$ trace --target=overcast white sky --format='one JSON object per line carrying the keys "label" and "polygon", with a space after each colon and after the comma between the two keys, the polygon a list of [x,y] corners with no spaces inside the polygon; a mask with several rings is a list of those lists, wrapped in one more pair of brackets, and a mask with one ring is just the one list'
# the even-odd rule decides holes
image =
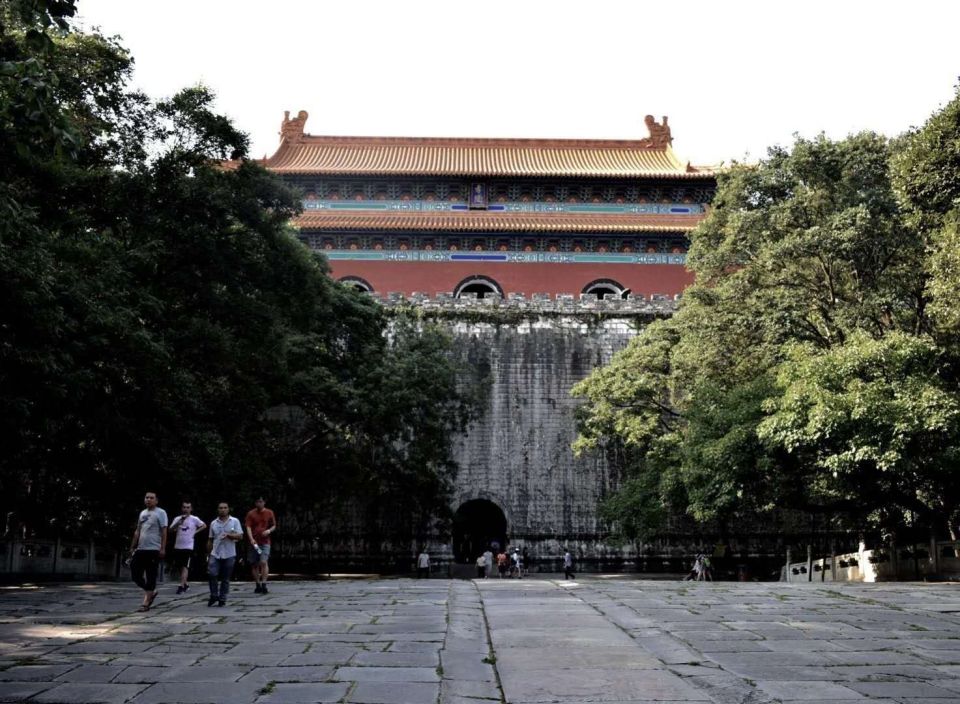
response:
{"label": "overcast white sky", "polygon": [[805,2],[605,1],[388,2],[260,0],[79,0],[83,21],[122,38],[136,59],[135,85],[155,97],[167,96],[184,86],[202,82],[218,93],[218,107],[251,135],[254,157],[275,151],[283,110],[308,110],[307,131],[313,134],[498,137],[644,138],[644,114],[669,115],[677,154],[697,164],[763,156],[768,145],[790,143],[792,134],[841,136],[867,128],[892,135],[919,124],[951,97],[960,72],[960,2],[878,2],[809,0]]}

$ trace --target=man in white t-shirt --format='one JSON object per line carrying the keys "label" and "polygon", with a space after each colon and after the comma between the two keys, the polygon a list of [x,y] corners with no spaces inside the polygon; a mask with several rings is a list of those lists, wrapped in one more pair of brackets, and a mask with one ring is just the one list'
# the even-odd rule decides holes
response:
{"label": "man in white t-shirt", "polygon": [[489,547],[484,551],[483,555],[485,562],[485,577],[489,577],[493,574],[493,570],[494,556],[492,552]]}
{"label": "man in white t-shirt", "polygon": [[417,574],[418,578],[425,577],[429,577],[430,567],[430,557],[425,546],[424,546],[419,554],[417,562]]}
{"label": "man in white t-shirt", "polygon": [[242,527],[238,519],[230,515],[229,505],[225,502],[220,502],[218,506],[218,517],[210,523],[207,545],[210,594],[207,606],[225,606],[236,557],[236,543],[243,538]]}
{"label": "man in white t-shirt", "polygon": [[181,515],[174,519],[169,528],[170,532],[175,536],[175,542],[173,552],[174,569],[180,569],[180,584],[177,589],[177,594],[185,593],[189,588],[188,582],[190,561],[194,551],[196,534],[206,529],[206,524],[201,520],[192,514],[192,503],[188,500],[183,500],[181,508]]}
{"label": "man in white t-shirt", "polygon": [[137,526],[133,535],[130,549],[132,553],[130,567],[133,581],[144,591],[143,602],[139,610],[148,611],[158,595],[158,591],[156,587],[158,567],[166,552],[168,518],[166,512],[157,506],[157,494],[151,491],[146,493],[144,499],[145,509],[139,513]]}

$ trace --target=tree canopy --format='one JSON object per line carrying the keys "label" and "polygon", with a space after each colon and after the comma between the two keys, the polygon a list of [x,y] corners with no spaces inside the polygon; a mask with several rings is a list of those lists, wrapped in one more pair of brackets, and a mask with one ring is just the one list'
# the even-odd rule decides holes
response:
{"label": "tree canopy", "polygon": [[894,528],[914,519],[936,530],[957,532],[959,519],[957,454],[960,449],[957,294],[960,290],[957,220],[960,189],[960,93],[922,127],[892,140],[868,132],[838,140],[797,138],[791,149],[773,148],[758,164],[735,164],[718,176],[718,190],[708,215],[692,235],[688,265],[697,276],[671,319],[656,322],[635,338],[629,347],[573,390],[585,399],[577,451],[601,448],[618,458],[625,477],[622,492],[607,503],[607,514],[631,537],[655,534],[668,512],[686,512],[698,519],[726,519],[776,508],[795,508],[831,516],[849,526]]}
{"label": "tree canopy", "polygon": [[324,257],[306,250],[286,224],[299,208],[299,196],[246,157],[248,138],[213,109],[213,94],[201,85],[156,103],[128,87],[133,61],[117,40],[73,30],[74,0],[19,0],[0,8],[0,447],[0,491],[18,511],[19,530],[91,530],[110,535],[131,519],[116,509],[137,506],[144,489],[158,490],[170,503],[187,493],[199,507],[223,498],[245,502],[261,491],[292,507],[308,508],[333,495],[366,504],[375,495],[377,516],[392,515],[403,501],[405,528],[443,511],[451,474],[449,434],[466,420],[470,404],[457,388],[447,339],[437,328],[401,317],[391,318],[371,299],[331,280]]}

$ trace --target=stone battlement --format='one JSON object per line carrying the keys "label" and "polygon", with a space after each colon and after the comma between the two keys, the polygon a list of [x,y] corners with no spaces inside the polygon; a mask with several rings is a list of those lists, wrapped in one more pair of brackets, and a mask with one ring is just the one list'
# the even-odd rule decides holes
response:
{"label": "stone battlement", "polygon": [[630,296],[626,299],[608,298],[598,299],[597,294],[581,294],[577,296],[566,294],[557,294],[554,299],[548,294],[534,294],[528,298],[524,295],[511,293],[505,298],[495,294],[489,294],[479,299],[475,293],[465,293],[458,297],[443,293],[432,296],[416,292],[407,297],[401,293],[390,292],[383,296],[377,292],[367,294],[388,308],[408,305],[439,312],[449,312],[485,310],[499,310],[537,314],[585,315],[601,313],[628,316],[660,317],[672,315],[676,310],[679,301],[663,296],[654,296],[649,299]]}

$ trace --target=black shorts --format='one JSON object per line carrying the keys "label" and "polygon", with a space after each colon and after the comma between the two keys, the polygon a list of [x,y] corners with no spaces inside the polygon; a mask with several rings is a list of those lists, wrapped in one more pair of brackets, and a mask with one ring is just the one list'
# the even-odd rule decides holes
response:
{"label": "black shorts", "polygon": [[173,552],[173,565],[175,569],[189,568],[190,564],[190,560],[193,554],[193,551],[188,549],[175,549]]}

